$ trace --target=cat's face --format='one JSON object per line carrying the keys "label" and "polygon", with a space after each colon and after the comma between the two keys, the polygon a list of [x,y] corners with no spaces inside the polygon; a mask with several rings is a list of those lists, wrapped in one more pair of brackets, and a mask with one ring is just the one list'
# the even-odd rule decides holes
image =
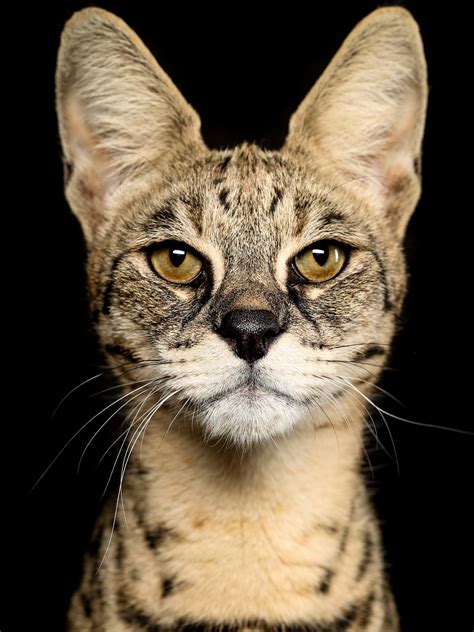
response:
{"label": "cat's face", "polygon": [[[93,312],[105,351],[123,380],[143,380],[155,387],[154,395],[191,411],[207,435],[246,445],[282,434],[310,414],[317,424],[329,423],[328,410],[348,393],[365,392],[368,385],[376,378],[388,349],[406,286],[401,243],[406,223],[420,193],[417,174],[425,100],[425,79],[421,46],[411,18],[402,10],[375,12],[350,37],[331,66],[291,120],[289,137],[281,152],[268,152],[250,144],[222,152],[208,150],[200,139],[198,118],[130,30],[116,18],[97,9],[79,13],[66,28],[58,64],[58,107],[63,145],[69,170],[68,198],[82,222],[89,246],[89,275]],[[372,111],[353,105],[369,93]],[[375,61],[384,50],[383,65]],[[385,52],[390,41],[394,51]]]}

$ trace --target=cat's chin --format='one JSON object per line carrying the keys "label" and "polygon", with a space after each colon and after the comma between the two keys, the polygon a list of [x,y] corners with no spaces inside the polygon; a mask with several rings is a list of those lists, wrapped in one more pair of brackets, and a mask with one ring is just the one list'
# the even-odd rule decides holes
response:
{"label": "cat's chin", "polygon": [[207,438],[222,438],[225,442],[244,447],[267,441],[274,437],[287,433],[304,415],[305,407],[293,399],[281,393],[275,391],[243,387],[208,403],[199,417]]}

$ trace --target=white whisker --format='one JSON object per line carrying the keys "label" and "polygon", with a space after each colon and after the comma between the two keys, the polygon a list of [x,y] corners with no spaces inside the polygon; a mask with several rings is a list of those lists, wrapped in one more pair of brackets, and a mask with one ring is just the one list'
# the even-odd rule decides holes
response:
{"label": "white whisker", "polygon": [[[161,398],[157,404],[153,406],[150,412],[145,417],[144,421],[140,422],[137,430],[135,431],[125,452],[120,475],[119,488],[115,505],[114,515],[109,537],[104,555],[95,573],[98,574],[105,560],[110,547],[117,518],[118,507],[121,500],[123,501],[122,491],[124,478],[127,466],[134,447],[140,436],[141,431],[145,428],[147,424],[155,413],[161,406],[166,401],[171,397],[179,392],[182,389],[178,389]],[[126,440],[128,437],[127,433]]]}
{"label": "white whisker", "polygon": [[153,383],[153,380],[148,380],[147,383],[133,390],[129,395],[136,393],[134,396],[128,399],[107,418],[105,422],[100,426],[89,440],[86,445],[82,453],[78,463],[77,472],[79,474],[82,462],[87,451],[89,447],[100,432],[116,414],[126,406],[132,401],[138,397],[139,397],[141,393],[136,391],[140,391],[144,389],[148,386]]}

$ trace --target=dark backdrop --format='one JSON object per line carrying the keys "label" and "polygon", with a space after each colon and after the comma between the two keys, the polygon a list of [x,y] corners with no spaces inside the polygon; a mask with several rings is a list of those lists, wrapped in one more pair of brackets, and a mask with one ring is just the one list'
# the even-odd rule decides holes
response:
{"label": "dark backdrop", "polygon": [[[78,460],[92,432],[87,430],[75,438],[33,492],[27,492],[73,433],[105,402],[92,394],[108,385],[102,377],[75,391],[51,421],[53,409],[70,389],[99,371],[94,339],[89,329],[83,275],[84,255],[81,233],[63,198],[60,153],[54,112],[53,85],[55,57],[62,24],[82,2],[63,2],[31,10],[21,6],[16,16],[3,16],[3,40],[13,37],[3,60],[4,105],[12,106],[12,114],[3,116],[3,137],[13,141],[7,153],[4,147],[3,191],[4,315],[12,315],[12,326],[4,326],[4,372],[9,378],[3,389],[2,484],[3,563],[1,630],[60,630],[69,595],[78,577],[81,556],[112,461],[97,463],[110,442],[110,434],[92,443],[79,476],[76,472]],[[467,98],[465,84],[472,72],[466,57],[469,43],[462,31],[468,20],[456,2],[440,13],[430,3],[406,2],[421,25],[429,65],[431,90],[424,158],[424,194],[409,230],[406,245],[412,280],[401,332],[383,386],[404,402],[404,409],[385,399],[382,406],[415,421],[467,429],[470,423],[469,362],[470,327],[467,300],[472,288],[468,232],[470,174],[461,175],[461,149],[469,148],[470,122],[462,110]],[[180,3],[102,1],[101,5],[123,17],[139,34],[202,117],[204,137],[211,146],[228,146],[248,139],[273,148],[283,141],[291,114],[357,20],[376,7],[375,2],[290,3],[287,7],[227,4],[210,9],[198,5],[191,9]],[[368,474],[383,527],[389,565],[405,632],[472,630],[472,466],[474,441],[466,436],[388,419],[398,456],[399,468],[379,450],[371,453],[375,475]],[[381,429],[381,438],[393,454],[389,436]]]}

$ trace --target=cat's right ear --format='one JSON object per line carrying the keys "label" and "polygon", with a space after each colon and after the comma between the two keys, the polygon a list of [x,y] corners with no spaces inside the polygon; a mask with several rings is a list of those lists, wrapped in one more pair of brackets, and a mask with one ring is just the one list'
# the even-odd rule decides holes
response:
{"label": "cat's right ear", "polygon": [[119,18],[101,9],[89,8],[78,12],[68,21],[63,31],[58,56],[56,79],[56,93],[60,135],[63,149],[66,181],[66,196],[74,213],[78,216],[88,242],[106,229],[107,223],[112,217],[117,198],[143,182],[147,175],[159,176],[179,156],[199,153],[205,149],[200,133],[200,119],[135,33]]}

